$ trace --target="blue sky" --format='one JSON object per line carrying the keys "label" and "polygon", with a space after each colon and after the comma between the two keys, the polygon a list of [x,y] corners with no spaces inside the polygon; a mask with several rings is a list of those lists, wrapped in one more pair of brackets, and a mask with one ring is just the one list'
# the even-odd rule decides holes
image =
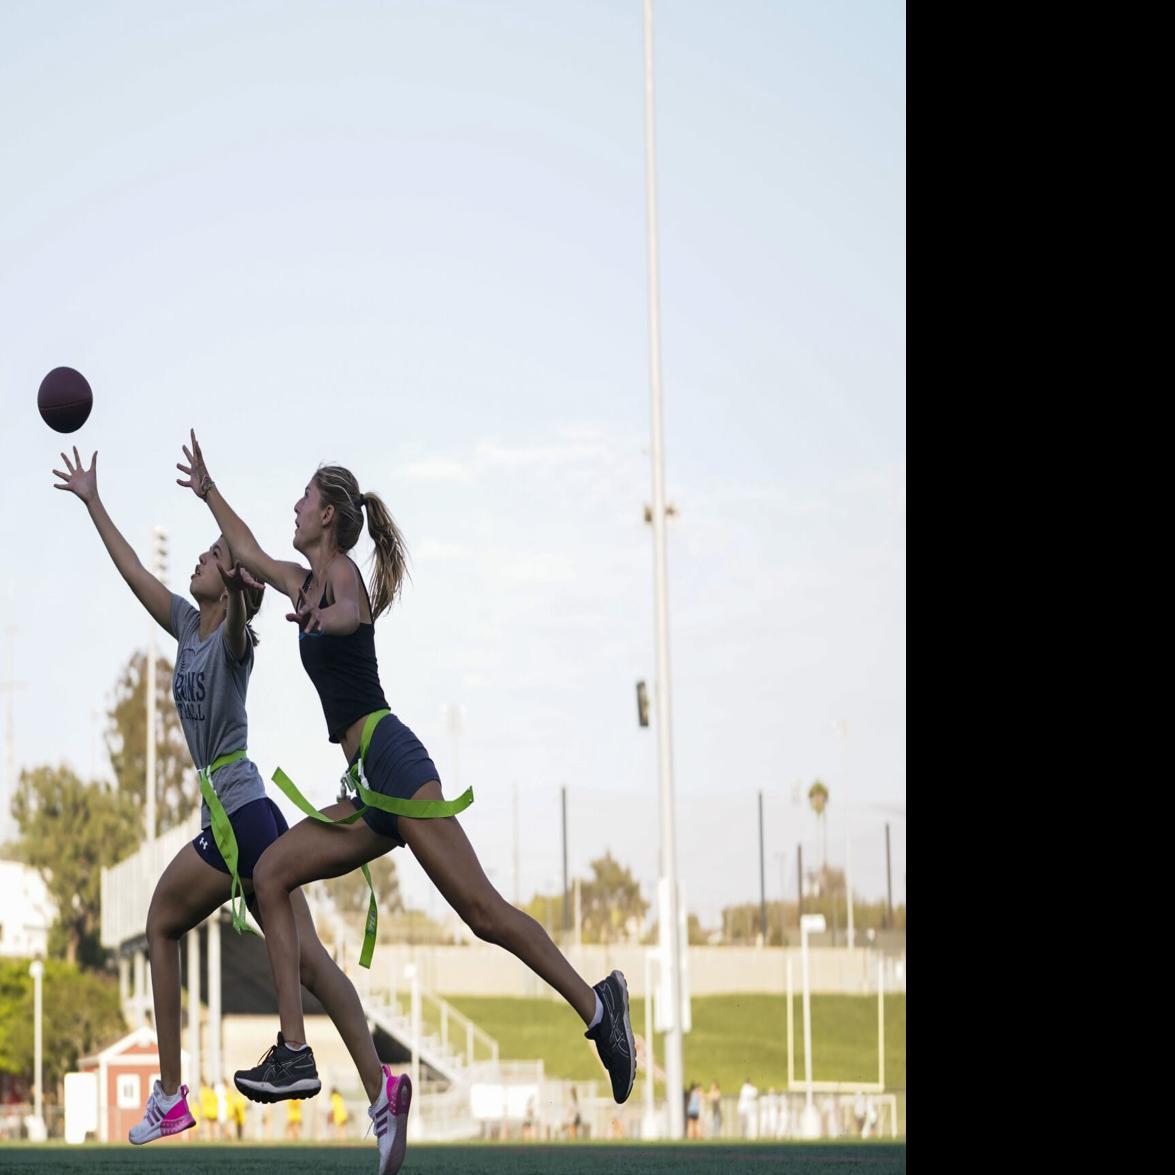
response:
{"label": "blue sky", "polygon": [[[653,892],[658,837],[654,732],[635,727],[634,681],[654,672],[651,535],[641,513],[650,496],[641,3],[451,3],[5,5],[0,14],[0,110],[7,176],[0,190],[0,400],[4,408],[0,586],[20,689],[12,696],[17,767],[51,760],[108,773],[93,734],[121,664],[148,636],[147,619],[109,564],[79,502],[50,488],[60,444],[35,413],[36,386],[49,368],[68,363],[91,379],[96,408],[75,442],[99,453],[100,489],[114,519],[144,554],[154,524],[170,531],[174,591],[217,532],[203,507],[172,481],[180,444],[194,425],[218,482],[270,552],[291,554],[292,506],[319,461],[340,461],[387,501],[410,540],[414,580],[376,637],[389,704],[424,739],[450,788],[457,765],[442,707],[463,705],[459,774],[478,796],[463,822],[496,884],[513,897],[513,792],[518,791],[521,897],[560,876],[559,787],[569,787],[573,872],[609,847]],[[820,776],[830,785],[829,857],[841,864],[851,831],[855,886],[869,897],[885,893],[883,822],[890,811],[896,898],[905,894],[905,13],[902,4],[659,3],[655,17],[667,487],[679,513],[670,526],[670,593],[679,857],[691,907],[712,924],[725,903],[758,897],[756,792],[766,792],[769,891],[795,887],[795,844],[820,852],[815,820],[794,794]],[[267,776],[278,763],[325,804],[341,770],[279,600],[267,602],[250,698],[251,749]],[[419,869],[399,854],[408,896],[441,911]]]}

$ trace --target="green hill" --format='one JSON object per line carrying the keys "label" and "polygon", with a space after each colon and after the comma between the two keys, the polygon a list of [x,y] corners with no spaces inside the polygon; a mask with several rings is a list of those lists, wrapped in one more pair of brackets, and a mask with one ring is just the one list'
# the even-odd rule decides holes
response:
{"label": "green hill", "polygon": [[[734,1093],[747,1077],[761,1090],[784,1087],[787,1079],[786,1036],[786,996],[751,994],[693,998],[692,1031],[684,1036],[684,1079],[708,1084],[715,1079],[727,1093]],[[603,1074],[592,1045],[583,1038],[583,1026],[577,1017],[561,1000],[455,997],[449,1001],[499,1042],[503,1059],[542,1059],[549,1076],[579,1080],[599,1080]],[[812,1002],[813,1077],[818,1080],[876,1082],[878,1074],[876,996],[813,995]],[[886,1086],[890,1089],[905,1089],[905,994],[887,995],[885,1005]],[[804,1076],[801,999],[794,997],[794,1070],[797,1081]],[[644,1035],[644,1000],[632,1000],[633,1031]],[[656,1036],[656,1062],[663,1066],[662,1037]]]}

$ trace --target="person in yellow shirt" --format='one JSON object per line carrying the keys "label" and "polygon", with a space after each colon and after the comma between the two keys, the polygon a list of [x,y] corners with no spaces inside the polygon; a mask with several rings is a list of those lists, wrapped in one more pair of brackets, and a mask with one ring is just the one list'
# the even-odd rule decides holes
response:
{"label": "person in yellow shirt", "polygon": [[234,1087],[228,1091],[228,1104],[230,1121],[234,1124],[236,1131],[236,1137],[238,1141],[242,1141],[246,1112],[246,1098]]}
{"label": "person in yellow shirt", "polygon": [[295,1141],[300,1139],[302,1120],[301,1099],[289,1099],[287,1103],[287,1122],[286,1129],[287,1137]]}
{"label": "person in yellow shirt", "polygon": [[333,1125],[336,1138],[342,1139],[346,1136],[345,1128],[349,1119],[349,1115],[341,1095],[336,1088],[332,1088],[330,1096],[330,1118]]}
{"label": "person in yellow shirt", "polygon": [[208,1139],[216,1139],[220,1137],[220,1129],[218,1109],[218,1100],[214,1089],[205,1082],[201,1082],[199,1098],[201,1118],[206,1122]]}

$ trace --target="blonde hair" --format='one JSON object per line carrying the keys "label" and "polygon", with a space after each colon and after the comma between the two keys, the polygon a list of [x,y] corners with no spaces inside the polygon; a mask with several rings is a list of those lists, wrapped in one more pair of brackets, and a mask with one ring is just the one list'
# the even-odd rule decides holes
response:
{"label": "blonde hair", "polygon": [[392,604],[401,590],[407,571],[407,551],[403,536],[386,506],[376,494],[360,492],[357,480],[348,469],[336,465],[320,465],[314,477],[324,505],[334,506],[336,513],[335,539],[340,550],[347,553],[355,546],[362,531],[364,507],[367,512],[368,532],[374,544],[371,604],[373,621]]}

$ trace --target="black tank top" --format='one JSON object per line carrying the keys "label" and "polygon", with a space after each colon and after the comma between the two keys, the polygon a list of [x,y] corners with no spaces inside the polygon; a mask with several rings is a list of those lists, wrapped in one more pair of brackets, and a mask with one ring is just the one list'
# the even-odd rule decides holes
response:
{"label": "black tank top", "polygon": [[[374,640],[374,624],[361,622],[355,631],[346,635],[299,632],[299,651],[302,663],[318,693],[327,723],[330,741],[338,743],[348,728],[357,720],[374,711],[388,708],[379,680]],[[303,584],[303,594],[313,577],[311,571]],[[318,607],[327,607],[325,591]]]}

